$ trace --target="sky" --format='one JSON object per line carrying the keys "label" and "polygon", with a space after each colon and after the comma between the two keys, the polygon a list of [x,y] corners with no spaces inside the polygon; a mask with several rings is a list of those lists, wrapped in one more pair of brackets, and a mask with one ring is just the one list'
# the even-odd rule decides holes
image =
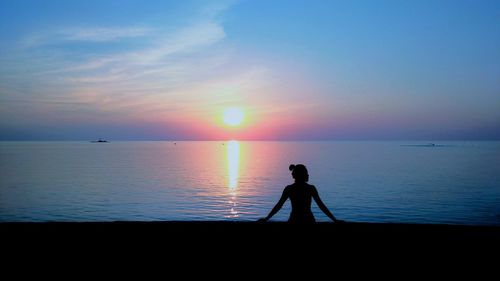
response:
{"label": "sky", "polygon": [[[223,1],[47,0],[0,0],[0,140],[90,140],[100,138],[115,140],[485,140],[500,140],[500,1],[455,1],[433,0],[411,1],[259,0]],[[227,108],[236,108],[244,114],[243,122],[235,127],[224,124],[223,115]]]}

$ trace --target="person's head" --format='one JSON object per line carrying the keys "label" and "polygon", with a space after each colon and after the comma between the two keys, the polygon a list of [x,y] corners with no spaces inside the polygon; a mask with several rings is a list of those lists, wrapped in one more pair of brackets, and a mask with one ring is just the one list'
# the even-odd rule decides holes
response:
{"label": "person's head", "polygon": [[309,175],[306,166],[302,164],[296,164],[298,165],[291,164],[289,167],[289,169],[292,173],[292,175],[296,182],[308,182],[309,178]]}

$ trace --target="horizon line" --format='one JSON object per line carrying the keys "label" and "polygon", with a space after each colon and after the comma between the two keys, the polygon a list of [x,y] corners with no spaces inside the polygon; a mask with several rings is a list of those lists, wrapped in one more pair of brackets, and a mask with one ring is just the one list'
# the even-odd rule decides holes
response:
{"label": "horizon line", "polygon": [[[328,142],[332,142],[336,141],[340,142],[370,141],[410,141],[431,142],[462,141],[500,141],[500,139],[481,139],[476,139],[311,139],[307,140],[301,139],[103,139],[109,142],[115,141],[116,142],[151,142],[155,141],[162,142],[223,142],[234,141],[257,142]],[[5,140],[0,140],[0,142],[91,142],[96,140],[82,139],[29,139],[3,139]]]}

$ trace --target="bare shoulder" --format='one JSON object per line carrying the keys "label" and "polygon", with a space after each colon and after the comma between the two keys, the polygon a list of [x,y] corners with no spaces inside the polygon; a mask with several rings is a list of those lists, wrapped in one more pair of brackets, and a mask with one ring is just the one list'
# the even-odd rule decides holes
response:
{"label": "bare shoulder", "polygon": [[308,184],[308,186],[313,193],[317,193],[317,187],[316,189],[315,185]]}

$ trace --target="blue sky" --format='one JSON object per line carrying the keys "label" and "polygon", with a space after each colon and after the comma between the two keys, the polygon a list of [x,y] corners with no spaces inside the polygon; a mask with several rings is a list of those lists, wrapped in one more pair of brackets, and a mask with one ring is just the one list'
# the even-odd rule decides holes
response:
{"label": "blue sky", "polygon": [[[3,1],[0,6],[0,140],[35,140],[50,139],[73,140],[103,137],[114,139],[287,139],[308,140],[363,139],[500,139],[500,1],[186,1]],[[247,117],[245,127],[225,128],[219,121],[220,112],[229,106],[243,107]]]}

